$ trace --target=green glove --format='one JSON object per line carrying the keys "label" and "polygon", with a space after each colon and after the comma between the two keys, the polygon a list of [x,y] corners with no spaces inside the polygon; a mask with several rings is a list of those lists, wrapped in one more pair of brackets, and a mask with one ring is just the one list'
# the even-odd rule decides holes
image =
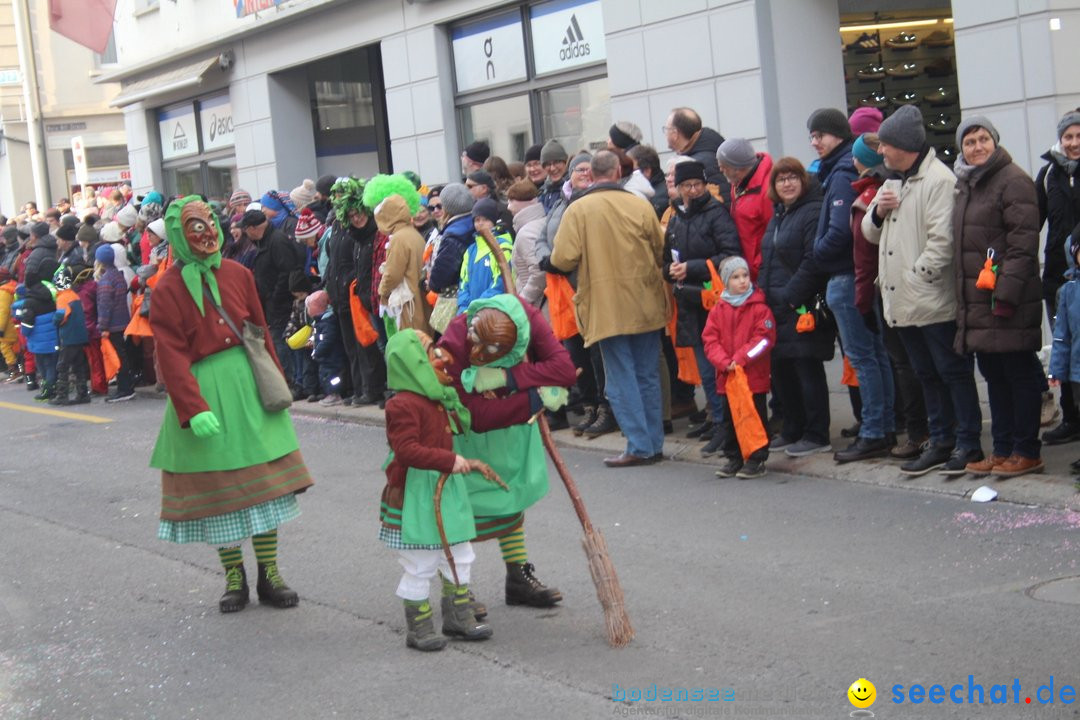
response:
{"label": "green glove", "polygon": [[478,393],[505,387],[507,383],[507,378],[505,370],[498,368],[493,368],[485,366],[470,367],[463,370],[461,376],[462,385],[467,392]]}
{"label": "green glove", "polygon": [[546,409],[553,412],[559,410],[567,405],[569,396],[569,392],[566,388],[554,386],[543,386],[538,388],[538,394],[541,401]]}
{"label": "green glove", "polygon": [[189,422],[191,429],[197,438],[203,439],[208,438],[221,433],[222,428],[220,422],[216,416],[212,411],[204,411],[192,417]]}

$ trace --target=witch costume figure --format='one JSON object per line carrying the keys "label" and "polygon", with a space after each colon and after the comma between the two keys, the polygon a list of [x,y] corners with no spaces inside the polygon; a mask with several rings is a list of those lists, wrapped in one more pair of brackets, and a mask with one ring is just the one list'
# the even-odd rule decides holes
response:
{"label": "witch costume figure", "polygon": [[[525,510],[545,496],[548,490],[547,459],[538,426],[532,420],[542,409],[557,410],[566,405],[569,387],[576,381],[576,370],[568,354],[538,310],[515,295],[503,294],[471,302],[466,312],[452,319],[438,345],[459,361],[447,368],[464,405],[470,410],[473,419],[471,431],[456,437],[454,446],[459,454],[487,462],[509,487],[507,493],[471,474],[465,479],[477,527],[477,541],[497,538],[506,568],[505,599],[507,604],[551,608],[563,599],[560,591],[539,581],[528,558],[523,527]],[[486,613],[484,605],[473,603],[481,614]]]}
{"label": "witch costume figure", "polygon": [[[165,213],[166,233],[176,262],[157,282],[150,316],[161,372],[169,396],[150,465],[162,471],[162,502],[158,538],[178,543],[201,542],[216,547],[226,575],[226,590],[219,602],[221,612],[241,611],[249,601],[249,588],[243,562],[242,542],[251,537],[258,566],[257,594],[261,602],[284,608],[298,605],[298,595],[282,580],[277,563],[278,526],[300,515],[296,495],[313,484],[298,447],[296,434],[287,411],[269,412],[264,410],[245,349],[223,313],[239,328],[246,322],[267,329],[252,274],[239,263],[221,258],[222,231],[211,209],[195,195],[172,202]],[[267,351],[279,365],[269,332],[264,333]]]}
{"label": "witch costume figure", "polygon": [[[455,453],[453,437],[469,430],[472,416],[462,404],[445,368],[454,362],[446,351],[436,348],[427,334],[406,327],[393,335],[386,344],[387,384],[395,393],[385,406],[386,432],[391,451],[384,466],[388,481],[382,493],[379,537],[388,548],[396,550],[403,572],[396,593],[403,601],[407,625],[406,646],[425,651],[442,650],[448,636],[468,640],[483,640],[492,636],[492,627],[477,620],[469,593],[470,570],[475,557],[470,541],[477,533],[465,477],[477,464]],[[435,633],[429,597],[430,584],[438,572],[442,579],[442,636]],[[489,472],[486,480],[477,476],[477,483],[492,482],[496,492],[506,492],[505,486]]]}

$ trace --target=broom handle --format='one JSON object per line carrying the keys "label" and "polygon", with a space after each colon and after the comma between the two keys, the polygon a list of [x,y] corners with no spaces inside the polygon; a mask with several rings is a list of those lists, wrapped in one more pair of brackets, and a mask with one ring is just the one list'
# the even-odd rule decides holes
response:
{"label": "broom handle", "polygon": [[[566,488],[577,515],[586,533],[591,533],[594,529],[577,486],[569,472],[554,442],[544,412],[539,412],[537,421],[546,450]],[[516,289],[513,277],[503,252],[490,230],[485,230],[478,234],[483,237],[496,260],[504,280],[504,285],[507,293],[516,294]]]}

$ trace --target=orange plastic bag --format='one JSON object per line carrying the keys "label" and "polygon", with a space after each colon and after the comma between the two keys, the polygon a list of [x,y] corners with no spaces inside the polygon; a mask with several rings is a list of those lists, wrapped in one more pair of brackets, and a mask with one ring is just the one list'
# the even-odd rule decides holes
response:
{"label": "orange plastic bag", "polygon": [[[677,363],[677,378],[683,382],[694,386],[702,384],[699,370],[697,366],[696,356],[692,347],[679,347],[674,343],[677,336],[677,307],[674,302],[669,302],[671,312],[667,328],[668,335],[672,340]],[[672,292],[668,285],[668,294]]]}
{"label": "orange plastic bag", "polygon": [[710,287],[704,288],[701,292],[701,300],[703,308],[710,311],[719,301],[724,288],[723,284],[711,259],[707,259],[707,264],[710,274]]}
{"label": "orange plastic bag", "polygon": [[368,347],[378,340],[378,332],[372,324],[369,314],[356,293],[357,280],[352,280],[349,286],[350,310],[351,310],[354,334],[361,346]]}
{"label": "orange plastic bag", "polygon": [[111,381],[117,374],[121,365],[118,355],[110,339],[102,336],[100,345],[105,375],[107,381]]}
{"label": "orange plastic bag", "polygon": [[429,307],[434,308],[439,296],[433,291],[428,291],[425,296],[427,302]]}
{"label": "orange plastic bag", "polygon": [[734,371],[729,372],[725,385],[728,404],[731,412],[732,421],[744,461],[754,452],[768,445],[769,440],[754,403],[753,398],[744,369],[737,365]]}
{"label": "orange plastic bag", "polygon": [[579,333],[575,316],[573,299],[574,291],[567,277],[556,273],[547,273],[545,294],[547,298],[552,330],[558,340],[565,340],[575,336]]}
{"label": "orange plastic bag", "polygon": [[987,257],[977,279],[976,285],[977,289],[992,291],[996,288],[996,276],[997,266],[993,264],[994,252],[992,248],[988,248],[987,253]]}
{"label": "orange plastic bag", "polygon": [[140,338],[145,337],[154,337],[150,324],[148,316],[142,315],[140,311],[145,298],[144,294],[138,294],[132,299],[131,315],[131,319],[124,332],[125,336]]}
{"label": "orange plastic bag", "polygon": [[795,312],[799,313],[796,325],[796,329],[797,333],[802,333],[813,332],[816,328],[816,321],[813,313],[807,310],[803,305]]}
{"label": "orange plastic bag", "polygon": [[842,385],[850,387],[859,387],[859,384],[856,372],[850,363],[846,354],[843,358],[843,369],[841,381]]}

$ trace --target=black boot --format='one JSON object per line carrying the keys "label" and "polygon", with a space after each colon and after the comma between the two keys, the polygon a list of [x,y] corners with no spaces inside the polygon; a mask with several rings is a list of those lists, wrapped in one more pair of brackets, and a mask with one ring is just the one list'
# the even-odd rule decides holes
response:
{"label": "black boot", "polygon": [[597,416],[597,407],[594,405],[583,405],[583,419],[572,427],[573,434],[580,437],[596,420]]}
{"label": "black boot", "polygon": [[445,637],[435,633],[430,604],[425,601],[423,606],[419,607],[405,603],[405,613],[407,625],[406,646],[423,651],[438,651],[445,647],[448,641]]}
{"label": "black boot", "polygon": [[256,588],[260,602],[271,604],[277,607],[282,608],[295,607],[299,601],[298,594],[288,586],[280,576],[276,562],[264,564],[258,563],[259,575]]}
{"label": "black boot", "polygon": [[563,599],[559,589],[547,587],[533,575],[534,567],[531,563],[506,563],[507,573],[505,585],[506,604],[511,605],[526,605],[543,608],[552,607]]}
{"label": "black boot", "polygon": [[44,382],[41,386],[41,390],[33,399],[37,401],[47,401],[54,397],[55,385],[54,383]]}
{"label": "black boot", "polygon": [[591,439],[620,430],[611,408],[607,405],[602,405],[598,407],[596,420],[583,432],[584,436]]}
{"label": "black boot", "polygon": [[247,583],[245,570],[243,564],[239,564],[226,569],[226,590],[219,601],[219,610],[223,613],[237,612],[243,609],[249,602],[249,587]]}
{"label": "black boot", "polygon": [[40,387],[39,383],[37,382],[36,375],[31,373],[25,376],[26,380],[26,390],[31,391],[38,390]]}
{"label": "black boot", "polygon": [[65,406],[71,404],[69,400],[69,387],[67,383],[61,380],[57,380],[51,395],[48,399],[48,404],[56,406]]}

